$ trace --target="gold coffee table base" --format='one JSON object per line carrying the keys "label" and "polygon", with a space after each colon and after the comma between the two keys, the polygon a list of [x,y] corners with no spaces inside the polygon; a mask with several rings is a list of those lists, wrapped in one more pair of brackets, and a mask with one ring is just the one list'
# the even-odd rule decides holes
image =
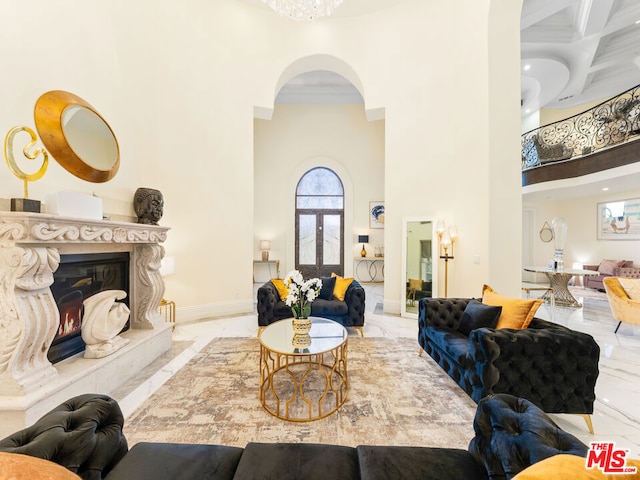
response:
{"label": "gold coffee table base", "polygon": [[260,379],[259,394],[262,405],[271,414],[286,421],[303,422],[321,419],[335,412],[345,403],[348,393],[347,360],[347,338],[338,346],[322,353],[281,353],[271,350],[261,343],[260,350]]}

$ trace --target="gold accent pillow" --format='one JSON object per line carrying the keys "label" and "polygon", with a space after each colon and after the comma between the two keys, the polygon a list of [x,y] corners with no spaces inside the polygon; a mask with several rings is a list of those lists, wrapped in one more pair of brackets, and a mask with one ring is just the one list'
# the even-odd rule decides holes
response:
{"label": "gold accent pillow", "polygon": [[[637,474],[604,474],[599,468],[595,467],[591,469],[586,469],[586,458],[575,455],[567,454],[557,454],[533,464],[515,476],[512,480],[564,480],[568,479],[591,480],[595,480],[614,479],[621,480],[638,479]],[[628,459],[626,459],[626,466],[631,467],[636,466],[640,473],[640,460]]]}
{"label": "gold accent pillow", "polygon": [[528,327],[532,320],[538,308],[544,301],[540,299],[533,299],[529,300],[507,297],[499,294],[488,285],[484,285],[482,292],[482,304],[494,306],[502,306],[502,311],[495,329],[505,328],[518,329],[524,329]]}
{"label": "gold accent pillow", "polygon": [[271,281],[277,290],[281,300],[284,302],[288,295],[288,288],[284,285],[284,281],[285,280],[281,279],[272,278]]}
{"label": "gold accent pillow", "polygon": [[332,277],[336,277],[336,282],[333,293],[334,297],[341,301],[344,301],[347,289],[351,284],[355,278],[344,278],[332,272]]}
{"label": "gold accent pillow", "polygon": [[80,477],[64,467],[53,462],[28,455],[0,452],[0,479],[19,480],[31,480],[35,479],[58,480],[80,480]]}

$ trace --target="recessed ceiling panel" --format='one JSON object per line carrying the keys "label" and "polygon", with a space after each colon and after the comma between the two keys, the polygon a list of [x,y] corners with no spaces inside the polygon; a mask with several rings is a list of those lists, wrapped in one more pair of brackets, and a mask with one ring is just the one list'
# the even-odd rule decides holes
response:
{"label": "recessed ceiling panel", "polygon": [[[537,97],[524,96],[527,92],[522,91],[524,103],[522,109],[538,109],[545,105],[560,94],[567,84],[569,80],[569,69],[562,61],[545,58],[523,58],[521,62],[523,71],[522,76],[521,88],[527,86],[531,87],[536,82],[538,86],[537,91]],[[532,88],[528,91],[529,95],[536,93],[536,89]]]}

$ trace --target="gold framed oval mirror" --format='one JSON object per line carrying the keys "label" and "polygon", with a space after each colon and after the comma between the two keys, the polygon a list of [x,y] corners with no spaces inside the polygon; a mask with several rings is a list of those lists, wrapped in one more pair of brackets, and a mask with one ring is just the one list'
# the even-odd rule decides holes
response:
{"label": "gold framed oval mirror", "polygon": [[44,93],[36,102],[34,112],[36,128],[41,140],[53,158],[64,168],[77,177],[90,182],[101,183],[108,181],[114,177],[119,169],[120,157],[118,142],[111,128],[101,115],[88,103],[80,97],[66,91],[57,90]]}

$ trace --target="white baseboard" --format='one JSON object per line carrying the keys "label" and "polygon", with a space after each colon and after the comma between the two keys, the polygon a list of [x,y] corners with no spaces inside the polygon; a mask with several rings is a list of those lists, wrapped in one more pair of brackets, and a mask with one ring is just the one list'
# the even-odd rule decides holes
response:
{"label": "white baseboard", "polygon": [[383,304],[383,312],[389,314],[395,314],[399,315],[401,312],[401,303],[397,300],[384,299]]}
{"label": "white baseboard", "polygon": [[176,307],[176,323],[185,323],[215,317],[222,317],[231,315],[250,314],[254,312],[254,305],[252,300],[239,300],[235,301],[220,302],[208,304],[185,307]]}

